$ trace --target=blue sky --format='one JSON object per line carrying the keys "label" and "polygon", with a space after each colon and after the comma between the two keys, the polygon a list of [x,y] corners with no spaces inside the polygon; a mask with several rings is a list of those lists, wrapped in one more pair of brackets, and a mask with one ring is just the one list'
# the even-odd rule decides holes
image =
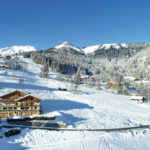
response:
{"label": "blue sky", "polygon": [[45,49],[53,46],[64,41],[67,41],[77,46],[83,46],[100,44],[107,43],[123,43],[146,42],[150,42],[150,0],[0,0],[0,48],[15,45],[30,45],[34,46],[38,49]]}

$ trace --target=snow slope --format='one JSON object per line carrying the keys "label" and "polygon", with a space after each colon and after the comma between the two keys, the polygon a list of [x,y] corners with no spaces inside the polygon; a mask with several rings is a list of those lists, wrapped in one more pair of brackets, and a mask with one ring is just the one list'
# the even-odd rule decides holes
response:
{"label": "snow slope", "polygon": [[93,53],[97,50],[104,49],[110,49],[112,47],[116,49],[118,49],[122,47],[125,48],[127,48],[127,44],[121,43],[123,44],[107,44],[99,45],[91,46],[83,48],[83,51],[86,53],[84,54]]}
{"label": "snow slope", "polygon": [[[58,81],[56,79],[59,74],[51,72],[49,74],[49,78],[45,79],[38,77],[38,75],[41,69],[41,66],[33,63],[30,59],[25,59],[21,59],[28,64],[26,70],[19,71],[7,70],[0,70],[0,95],[4,94],[17,89],[29,93],[42,99],[41,103],[42,107],[43,115],[56,115],[57,122],[61,122],[66,124],[68,128],[105,128],[122,127],[137,126],[150,123],[150,104],[138,104],[134,101],[130,101],[130,97],[121,95],[114,94],[102,91],[98,91],[94,89],[82,86],[79,86],[78,94],[74,94],[70,91],[65,92],[63,91],[57,91],[58,87],[66,88],[71,89],[73,85],[71,84]],[[0,140],[0,148],[8,150],[11,149],[42,149],[49,150],[47,149],[58,150],[58,149],[65,150],[74,150],[78,149],[80,150],[84,149],[103,150],[121,150],[119,149],[129,150],[133,149],[140,150],[148,150],[150,147],[150,129],[135,130],[120,132],[111,132],[79,131],[49,131],[36,129],[32,130],[27,128],[22,130],[21,134],[7,138],[5,137]],[[24,85],[22,86],[17,83],[20,78],[24,78]],[[0,132],[4,132],[1,129]],[[3,60],[0,61],[3,63]],[[14,74],[16,75],[14,78]]]}
{"label": "snow slope", "polygon": [[104,49],[110,49],[112,47],[116,49],[122,48],[120,47],[127,48],[128,47],[127,44],[122,43],[120,44],[108,44],[98,45],[90,46],[83,48],[78,48],[74,46],[73,46],[67,42],[64,42],[54,47],[57,49],[65,49],[63,48],[67,49],[71,49],[77,51],[81,53],[88,54],[89,53],[93,53],[97,50]]}
{"label": "snow slope", "polygon": [[32,46],[14,46],[10,47],[0,48],[0,55],[4,56],[8,55],[12,55],[13,54],[25,52],[36,51],[36,49]]}

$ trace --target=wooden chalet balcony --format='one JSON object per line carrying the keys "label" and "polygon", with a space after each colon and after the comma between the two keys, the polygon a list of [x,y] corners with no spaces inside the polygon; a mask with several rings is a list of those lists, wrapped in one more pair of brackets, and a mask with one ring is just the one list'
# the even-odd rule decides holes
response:
{"label": "wooden chalet balcony", "polygon": [[39,111],[41,107],[36,105],[35,105],[31,107],[26,106],[22,106],[16,107],[17,106],[13,107],[11,106],[13,105],[6,105],[8,106],[0,107],[0,112],[3,111],[15,111],[20,110],[18,111],[27,110],[35,110]]}
{"label": "wooden chalet balcony", "polygon": [[40,106],[40,103],[36,103],[26,102],[21,102],[15,103],[17,102],[13,102],[9,103],[6,103],[5,106],[8,107],[17,107],[28,106],[32,107],[31,106],[33,107],[36,106],[34,107],[38,106],[36,107]]}

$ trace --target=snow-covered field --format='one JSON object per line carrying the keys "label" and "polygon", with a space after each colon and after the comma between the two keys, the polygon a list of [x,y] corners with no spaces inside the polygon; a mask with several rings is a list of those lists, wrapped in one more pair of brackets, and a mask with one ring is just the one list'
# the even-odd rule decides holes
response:
{"label": "snow-covered field", "polygon": [[[43,115],[56,115],[57,121],[67,124],[67,128],[111,128],[124,127],[137,126],[146,124],[150,124],[150,104],[138,104],[135,102],[131,101],[129,96],[126,96],[114,94],[105,91],[98,91],[94,89],[82,86],[79,87],[78,94],[74,94],[70,91],[58,91],[58,87],[70,89],[73,88],[71,84],[58,81],[56,79],[58,75],[57,73],[50,72],[48,79],[37,77],[41,69],[41,66],[33,63],[31,60],[21,58],[28,64],[26,70],[22,71],[5,70],[0,70],[0,95],[10,92],[17,89],[33,95],[44,100],[41,103],[42,107]],[[36,129],[29,129],[27,128],[22,130],[21,134],[14,136],[8,138],[4,137],[0,140],[0,149],[9,149],[13,150],[18,149],[37,149],[41,150],[46,149],[76,150],[80,149],[93,150],[131,150],[135,149],[144,150],[150,150],[150,129],[145,129],[120,132],[107,132],[85,131],[51,131]],[[19,79],[24,79],[24,84],[22,85],[19,84]],[[3,63],[3,60],[0,60],[0,63]],[[0,132],[3,132],[2,128]]]}

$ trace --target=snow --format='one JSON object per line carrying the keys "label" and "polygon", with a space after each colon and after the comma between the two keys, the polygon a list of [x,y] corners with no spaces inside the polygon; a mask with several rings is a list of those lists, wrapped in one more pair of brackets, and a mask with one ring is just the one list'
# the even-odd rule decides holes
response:
{"label": "snow", "polygon": [[[67,125],[67,128],[116,128],[123,127],[138,126],[150,123],[150,106],[148,103],[138,104],[130,100],[130,96],[128,96],[113,94],[103,90],[99,91],[92,88],[86,87],[83,85],[79,86],[78,94],[73,94],[70,89],[71,89],[73,85],[69,83],[57,81],[56,79],[59,74],[50,71],[48,79],[41,78],[38,76],[41,69],[41,65],[35,64],[29,59],[21,58],[23,62],[27,63],[27,70],[0,70],[0,95],[2,95],[17,89],[35,96],[41,98],[42,111],[44,116],[51,116],[56,115],[56,121]],[[59,149],[66,150],[87,149],[100,150],[98,149],[105,150],[118,150],[122,149],[127,150],[133,149],[140,150],[148,150],[150,146],[150,129],[132,130],[121,132],[107,132],[85,131],[51,131],[36,129],[27,129],[22,129],[21,134],[13,136],[8,138],[4,137],[0,139],[0,147],[5,150],[14,149],[42,149],[46,150],[50,149],[55,150]],[[66,87],[70,91],[59,91],[57,87]],[[24,84],[20,85],[18,81],[20,78],[24,78]],[[4,133],[4,129],[0,129],[0,133]],[[4,60],[0,60],[2,64]],[[12,76],[16,73],[16,77]]]}
{"label": "snow", "polygon": [[54,47],[57,49],[61,49],[64,48],[69,49],[70,48],[81,53],[83,53],[83,51],[79,48],[73,46],[67,42],[64,42]]}
{"label": "snow", "polygon": [[91,46],[83,48],[83,51],[86,53],[84,54],[93,53],[97,50],[100,49],[110,49],[112,47],[116,49],[122,48],[120,47],[127,48],[128,47],[127,44],[121,43],[122,44],[118,44],[114,43],[116,44],[107,44],[99,45]]}
{"label": "snow", "polygon": [[36,51],[36,49],[32,46],[14,46],[10,47],[0,48],[0,53],[2,56],[11,55],[13,54],[25,52]]}
{"label": "snow", "polygon": [[18,101],[29,96],[32,96],[29,94],[26,95],[18,98],[15,100]]}
{"label": "snow", "polygon": [[141,100],[145,97],[141,96],[132,96],[131,99],[134,100],[138,100],[136,99]]}
{"label": "snow", "polygon": [[92,53],[96,50],[100,48],[100,45],[97,45],[93,46],[85,47],[83,50],[86,54],[91,53]]}

